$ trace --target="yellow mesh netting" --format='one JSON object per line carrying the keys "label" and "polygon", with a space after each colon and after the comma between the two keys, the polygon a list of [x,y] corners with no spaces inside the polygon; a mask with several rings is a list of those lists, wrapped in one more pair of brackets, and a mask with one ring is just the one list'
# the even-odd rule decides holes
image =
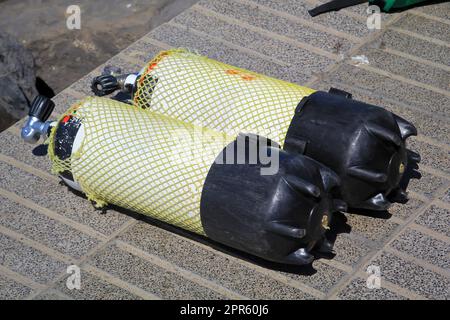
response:
{"label": "yellow mesh netting", "polygon": [[160,112],[184,121],[231,134],[242,132],[256,133],[283,144],[290,123],[294,114],[295,109],[303,97],[312,94],[314,90],[294,84],[235,67],[180,49],[161,52],[146,66],[142,75],[138,82],[138,86],[134,101],[136,106]]}
{"label": "yellow mesh netting", "polygon": [[72,107],[61,119],[69,115],[75,116],[83,121],[84,137],[80,149],[69,159],[62,161],[54,154],[55,128],[50,137],[49,153],[55,174],[69,169],[87,196],[101,205],[109,203],[135,211],[200,234],[204,234],[199,215],[201,191],[210,166],[223,149],[234,138],[209,129],[200,128],[155,112],[150,112],[109,99],[89,98]]}

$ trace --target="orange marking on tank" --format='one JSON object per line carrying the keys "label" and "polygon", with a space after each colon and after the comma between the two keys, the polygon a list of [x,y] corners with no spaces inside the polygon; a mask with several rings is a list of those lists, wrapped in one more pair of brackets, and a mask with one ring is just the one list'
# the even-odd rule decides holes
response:
{"label": "orange marking on tank", "polygon": [[235,75],[239,74],[239,71],[232,69],[228,69],[230,70],[226,70],[226,73],[230,75]]}
{"label": "orange marking on tank", "polygon": [[255,80],[256,78],[255,76],[249,75],[243,75],[241,78],[244,80],[248,81]]}

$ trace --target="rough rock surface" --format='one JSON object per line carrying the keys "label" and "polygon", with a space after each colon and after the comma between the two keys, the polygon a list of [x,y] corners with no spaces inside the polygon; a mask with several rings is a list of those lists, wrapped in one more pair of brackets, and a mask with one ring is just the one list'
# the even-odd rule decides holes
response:
{"label": "rough rock surface", "polygon": [[[62,90],[160,24],[168,20],[197,1],[198,0],[98,0],[94,1],[82,0],[74,2],[70,0],[47,0],[43,1],[27,0],[0,0],[0,30],[5,31],[31,52],[34,58],[36,75],[44,80],[56,93]],[[1,84],[0,121],[0,131],[25,114],[26,105],[15,102],[24,100],[19,91],[10,84],[5,87]],[[29,80],[35,76],[28,73],[33,69],[25,70],[32,62],[31,56],[18,52],[17,62],[11,68],[17,70],[16,75],[24,75],[24,82],[19,84],[25,89],[30,89]],[[81,29],[69,30],[66,24],[69,15],[67,11],[68,7],[75,4],[81,9]],[[16,41],[14,46],[9,47],[9,54],[11,58],[15,56],[15,48],[24,52],[22,47]],[[2,77],[5,72],[0,69],[1,82],[9,83],[8,79]],[[25,90],[30,98],[32,92]],[[23,64],[23,69],[18,68]]]}
{"label": "rough rock surface", "polygon": [[28,100],[32,99],[36,93],[35,84],[35,65],[32,54],[26,49],[13,37],[5,33],[0,33],[0,131],[15,121],[26,115],[28,108]]}

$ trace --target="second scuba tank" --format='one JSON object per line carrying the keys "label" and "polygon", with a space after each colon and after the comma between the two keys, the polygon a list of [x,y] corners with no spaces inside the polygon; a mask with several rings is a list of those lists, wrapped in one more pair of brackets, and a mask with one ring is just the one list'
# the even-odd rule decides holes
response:
{"label": "second scuba tank", "polygon": [[417,134],[416,128],[409,122],[382,108],[354,100],[349,93],[334,89],[327,93],[304,87],[235,67],[182,50],[170,50],[159,54],[138,74],[125,75],[117,78],[112,75],[105,75],[94,79],[92,88],[97,95],[109,94],[120,87],[133,95],[134,104],[139,107],[163,113],[184,121],[230,134],[243,131],[261,134],[279,143],[292,153],[304,154],[328,166],[340,176],[342,183],[340,196],[350,207],[384,211],[394,202],[403,202],[407,200],[406,192],[399,185],[408,161],[408,156],[412,155],[415,161],[419,161],[419,156],[406,150],[406,138]]}

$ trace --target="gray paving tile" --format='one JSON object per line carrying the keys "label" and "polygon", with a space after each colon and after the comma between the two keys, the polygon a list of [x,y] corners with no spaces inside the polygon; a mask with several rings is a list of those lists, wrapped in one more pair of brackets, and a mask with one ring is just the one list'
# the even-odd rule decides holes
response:
{"label": "gray paving tile", "polygon": [[[20,132],[21,129],[24,125],[27,119],[26,118],[25,116],[24,118],[23,118],[19,120],[10,127],[13,127],[19,129]],[[1,132],[3,133],[6,131]]]}
{"label": "gray paving tile", "polygon": [[65,112],[76,103],[81,99],[77,97],[75,97],[63,91],[52,99],[56,106],[55,107],[55,112],[61,114]]}
{"label": "gray paving tile", "polygon": [[[136,42],[132,45],[121,52],[122,56],[126,55],[134,59],[141,61],[142,63],[141,67],[143,67],[155,57],[159,52],[163,50],[163,49],[146,41],[142,39]],[[140,70],[135,70],[138,71]]]}
{"label": "gray paving tile", "polygon": [[[352,43],[346,39],[337,37],[328,33],[320,31],[285,18],[268,12],[264,12],[257,9],[258,4],[246,4],[235,1],[228,1],[211,0],[202,2],[202,6],[219,13],[258,27],[264,29],[283,35],[301,42],[309,44],[323,49],[329,52],[337,54],[345,53],[352,47]],[[185,19],[189,19],[193,14],[190,12],[186,12],[178,17],[186,15]]]}
{"label": "gray paving tile", "polygon": [[380,267],[382,280],[385,279],[397,285],[414,292],[427,298],[436,299],[449,299],[450,295],[450,281],[449,279],[417,265],[402,259],[390,253],[382,253],[382,255],[369,264],[373,265],[377,265]]}
{"label": "gray paving tile", "polygon": [[380,244],[385,241],[394,233],[399,225],[386,218],[382,217],[382,213],[378,218],[375,213],[373,216],[368,216],[356,214],[346,214],[347,219],[347,223],[351,228],[351,232],[370,240]]}
{"label": "gray paving tile", "polygon": [[40,205],[76,221],[91,227],[96,230],[106,235],[113,233],[131,218],[113,210],[108,210],[106,214],[102,214],[101,211],[95,209],[91,203],[83,197],[76,195],[64,185],[57,185],[49,182],[18,169],[4,163],[0,162],[0,187],[32,201]]}
{"label": "gray paving tile", "polygon": [[425,196],[430,199],[434,198],[435,192],[448,183],[446,179],[421,170],[422,177],[419,179],[412,179],[409,184],[408,189],[419,193]]}
{"label": "gray paving tile", "polygon": [[450,20],[450,3],[446,2],[446,3],[433,4],[419,7],[414,9],[417,11],[431,15],[436,17],[445,19]]}
{"label": "gray paving tile", "polygon": [[30,295],[34,291],[30,288],[4,276],[0,274],[0,300],[16,300],[23,299]]}
{"label": "gray paving tile", "polygon": [[188,12],[175,18],[174,22],[182,23],[189,27],[206,33],[215,38],[226,40],[243,47],[254,50],[272,58],[294,65],[301,61],[301,67],[308,76],[314,72],[318,72],[326,70],[335,61],[300,48],[292,44],[272,38],[249,30],[236,25],[230,24],[221,20],[195,12]]}
{"label": "gray paving tile", "polygon": [[336,30],[350,34],[354,36],[361,37],[365,36],[371,32],[367,27],[365,21],[360,20],[346,15],[341,12],[331,12],[312,18],[307,11],[315,7],[315,5],[305,1],[289,0],[278,1],[268,0],[252,0],[259,4],[264,5],[273,9],[285,12],[328,27]]}
{"label": "gray paving tile", "polygon": [[161,229],[146,223],[138,223],[118,238],[140,248],[145,251],[158,256],[219,284],[243,295],[250,298],[261,299],[307,299],[313,298],[302,291],[286,285],[243,264],[238,263],[234,259],[225,257],[195,245],[190,242]]}
{"label": "gray paving tile", "polygon": [[438,207],[433,205],[418,217],[415,221],[417,224],[425,226],[431,229],[444,234],[447,236],[450,236],[450,210],[443,208]]}
{"label": "gray paving tile", "polygon": [[[4,155],[8,156],[33,167],[42,170],[49,173],[51,169],[51,165],[50,161],[46,155],[47,146],[40,144],[33,145],[24,142],[20,137],[15,134],[11,133],[7,131],[3,131],[0,136],[0,153]],[[39,155],[45,153],[45,154],[41,156]]]}
{"label": "gray paving tile", "polygon": [[363,51],[369,61],[370,66],[378,68],[399,76],[441,89],[446,90],[450,89],[450,72],[443,69],[434,67],[417,62],[413,60],[390,54],[380,50],[371,48],[367,48]]}
{"label": "gray paving tile", "polygon": [[81,300],[141,300],[143,299],[125,290],[107,282],[81,269],[81,278],[80,289],[69,290],[66,284],[67,279],[63,279],[56,284],[56,288],[65,295],[74,299]]}
{"label": "gray paving tile", "polygon": [[304,283],[324,293],[328,293],[335,285],[347,275],[347,273],[341,270],[324,263],[319,260],[315,260],[312,265],[316,272],[312,275],[291,273],[283,272],[283,274],[291,278]]}
{"label": "gray paving tile", "polygon": [[21,234],[46,246],[76,259],[80,258],[95,247],[99,242],[83,233],[37,212],[24,207],[0,196],[0,225]]}
{"label": "gray paving tile", "polygon": [[339,85],[342,83],[358,88],[364,89],[370,91],[374,96],[387,97],[408,104],[412,104],[418,108],[431,112],[439,112],[445,115],[448,111],[447,107],[450,103],[450,98],[442,94],[396,80],[390,78],[358,67],[346,64],[342,64],[337,70],[327,76],[326,78]]}
{"label": "gray paving tile", "polygon": [[100,75],[101,73],[102,67],[100,66],[90,73],[84,76],[76,82],[72,84],[69,88],[78,92],[86,96],[92,96],[93,94],[91,90],[91,82],[94,77]]}
{"label": "gray paving tile", "polygon": [[45,300],[49,301],[66,300],[72,300],[71,298],[65,295],[58,291],[50,289],[40,293],[35,297],[34,296],[33,300]]}
{"label": "gray paving tile", "polygon": [[446,42],[450,42],[450,25],[448,24],[440,23],[440,22],[425,18],[408,13],[392,25],[393,26],[410,31],[417,33],[420,35],[441,40]]}
{"label": "gray paving tile", "polygon": [[423,206],[425,202],[412,198],[410,198],[408,202],[405,204],[399,204],[397,203],[392,206],[389,211],[393,216],[404,220],[408,219],[415,214],[417,214],[417,210]]}
{"label": "gray paving tile", "polygon": [[119,278],[124,281],[128,282],[164,299],[223,299],[224,297],[219,294],[179,276],[179,275],[169,272],[141,258],[121,250],[114,246],[110,246],[90,259],[89,263]]}
{"label": "gray paving tile", "polygon": [[377,289],[372,289],[368,288],[367,284],[365,279],[357,278],[352,280],[348,285],[339,292],[338,297],[345,300],[402,300],[407,299],[400,295],[389,290],[383,287],[383,282],[381,282],[381,288]]}
{"label": "gray paving tile", "polygon": [[433,265],[439,266],[444,269],[450,269],[450,247],[449,243],[436,239],[419,231],[408,229],[396,238],[391,244],[392,247],[402,252],[404,252],[412,256],[426,261]]}
{"label": "gray paving tile", "polygon": [[65,264],[52,258],[49,256],[33,248],[27,246],[0,233],[0,265],[34,281],[45,285],[54,279],[66,269]]}
{"label": "gray paving tile", "polygon": [[125,59],[125,56],[122,52],[117,55],[113,57],[103,64],[105,65],[109,65],[116,66],[120,68],[122,73],[130,73],[138,71],[143,67],[141,64],[134,63],[129,61]]}
{"label": "gray paving tile", "polygon": [[440,115],[433,117],[427,114],[424,114],[419,111],[399,107],[393,104],[386,103],[385,107],[392,112],[406,119],[415,125],[417,129],[419,134],[432,138],[439,142],[446,144],[450,144],[450,128],[448,120],[447,122],[447,117]]}
{"label": "gray paving tile", "polygon": [[438,45],[431,42],[403,34],[393,30],[388,30],[383,34],[379,40],[374,43],[372,43],[368,46],[375,46],[383,48],[389,48],[393,49],[418,57],[434,62],[442,64],[447,66],[450,65],[450,48],[445,46]]}
{"label": "gray paving tile", "polygon": [[347,236],[349,235],[342,234],[338,235],[334,244],[334,251],[337,253],[333,259],[349,266],[353,267],[357,264],[370,252],[370,248],[367,244],[360,240]]}
{"label": "gray paving tile", "polygon": [[408,139],[408,148],[417,152],[421,155],[421,160],[420,164],[423,164],[434,168],[446,173],[450,173],[450,152],[442,148],[428,144],[428,143],[414,139]]}
{"label": "gray paving tile", "polygon": [[232,48],[227,47],[211,39],[192,34],[185,29],[166,24],[161,26],[154,32],[150,33],[150,36],[157,40],[164,42],[173,47],[183,47],[207,56],[213,59],[232,65],[261,73],[284,80],[301,84],[306,82],[310,79],[300,68],[294,68],[291,66],[278,65],[268,60],[262,59],[258,56],[254,56]]}

